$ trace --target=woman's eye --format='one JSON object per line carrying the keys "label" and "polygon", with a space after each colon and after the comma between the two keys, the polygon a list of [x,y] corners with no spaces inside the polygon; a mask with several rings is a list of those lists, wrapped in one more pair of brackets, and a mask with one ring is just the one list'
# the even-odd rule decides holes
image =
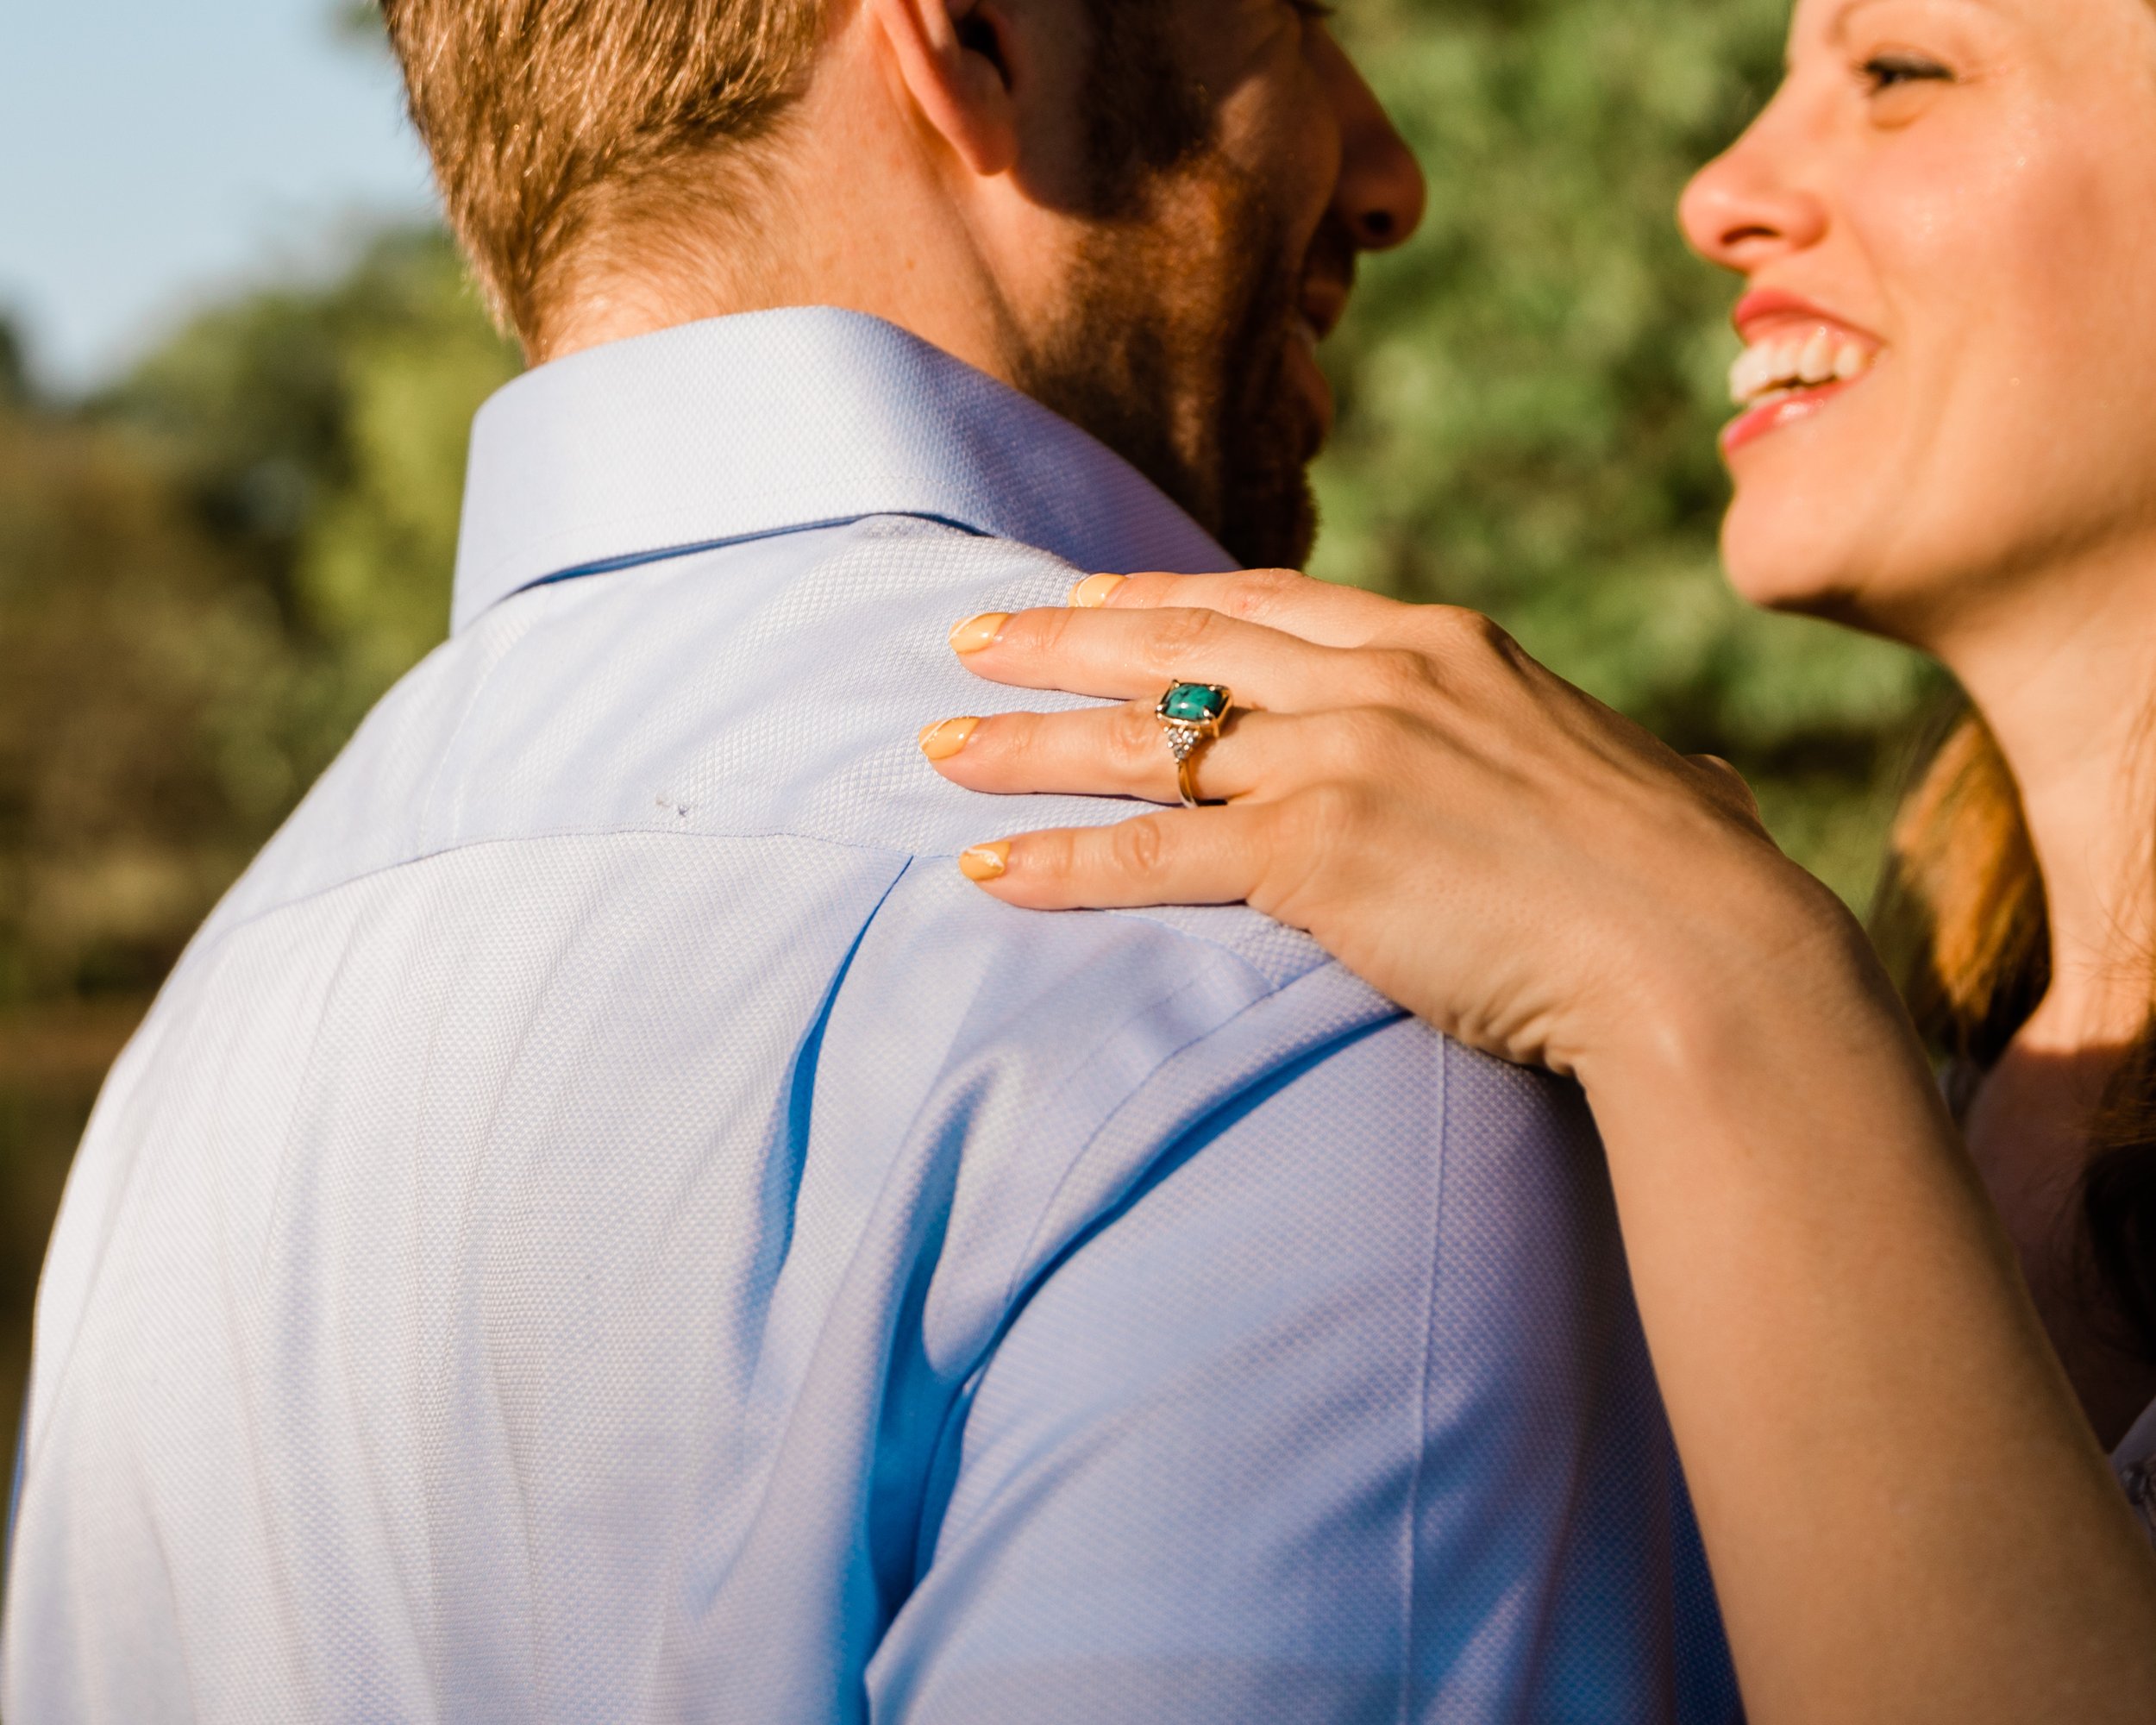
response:
{"label": "woman's eye", "polygon": [[1954,81],[1954,75],[1949,68],[1920,55],[1899,52],[1877,54],[1865,63],[1861,70],[1871,92],[1877,94],[1916,84]]}

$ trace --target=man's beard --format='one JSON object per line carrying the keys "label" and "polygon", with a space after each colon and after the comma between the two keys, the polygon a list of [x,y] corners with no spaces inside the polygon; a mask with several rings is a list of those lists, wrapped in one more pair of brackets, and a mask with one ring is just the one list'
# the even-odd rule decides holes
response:
{"label": "man's beard", "polygon": [[1307,263],[1251,176],[1208,152],[1154,179],[1141,214],[1106,222],[1091,232],[1064,314],[1032,348],[1018,381],[1026,392],[1100,439],[1142,472],[1247,567],[1300,567],[1313,543],[1318,518],[1306,470],[1322,442],[1323,426],[1287,374]]}

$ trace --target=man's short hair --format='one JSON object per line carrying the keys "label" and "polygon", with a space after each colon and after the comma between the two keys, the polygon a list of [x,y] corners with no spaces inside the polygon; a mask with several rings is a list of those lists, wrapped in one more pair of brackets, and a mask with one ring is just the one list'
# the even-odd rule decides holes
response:
{"label": "man's short hair", "polygon": [[[631,259],[678,245],[686,223],[666,219],[711,213],[715,199],[746,185],[726,155],[766,135],[805,88],[824,29],[825,0],[380,0],[391,41],[404,72],[413,122],[429,152],[448,215],[492,310],[536,354],[574,286],[580,251],[636,237]],[[1165,0],[1082,0],[1094,43],[1087,75],[1091,215],[1131,216],[1147,180],[1200,148],[1211,129],[1206,93],[1177,70],[1166,31]]]}
{"label": "man's short hair", "polygon": [[803,89],[823,31],[824,0],[381,0],[389,36],[404,72],[413,121],[429,153],[448,214],[493,310],[536,348],[564,290],[567,263],[580,239],[633,216],[678,208],[694,173],[717,170],[719,153],[762,136]]}

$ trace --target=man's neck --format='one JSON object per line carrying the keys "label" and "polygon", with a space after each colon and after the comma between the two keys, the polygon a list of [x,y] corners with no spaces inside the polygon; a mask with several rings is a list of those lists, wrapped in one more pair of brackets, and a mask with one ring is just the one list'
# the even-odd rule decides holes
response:
{"label": "man's neck", "polygon": [[[867,313],[898,325],[1003,382],[1016,383],[1024,349],[1012,297],[1014,235],[999,231],[995,214],[954,185],[957,172],[933,136],[906,122],[903,106],[887,99],[870,42],[840,41],[828,51],[812,85],[783,122],[715,187],[711,208],[616,242],[601,235],[532,360],[539,363],[608,342],[738,312],[820,305]],[[1015,282],[1023,292],[1030,272],[1018,265]]]}

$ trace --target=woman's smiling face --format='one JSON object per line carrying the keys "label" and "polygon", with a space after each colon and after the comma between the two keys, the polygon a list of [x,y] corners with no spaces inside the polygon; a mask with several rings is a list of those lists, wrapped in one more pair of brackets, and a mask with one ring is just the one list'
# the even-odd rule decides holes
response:
{"label": "woman's smiling face", "polygon": [[1685,231],[1700,253],[1748,278],[1736,317],[1747,346],[1731,382],[1744,410],[1723,436],[1737,490],[1723,535],[1731,579],[1755,603],[1818,612],[1935,648],[2032,591],[2034,578],[2156,536],[2156,10],[2144,0],[1800,0],[1792,25],[1789,77],[1775,100],[1736,146],[1699,174],[1683,201]]}

